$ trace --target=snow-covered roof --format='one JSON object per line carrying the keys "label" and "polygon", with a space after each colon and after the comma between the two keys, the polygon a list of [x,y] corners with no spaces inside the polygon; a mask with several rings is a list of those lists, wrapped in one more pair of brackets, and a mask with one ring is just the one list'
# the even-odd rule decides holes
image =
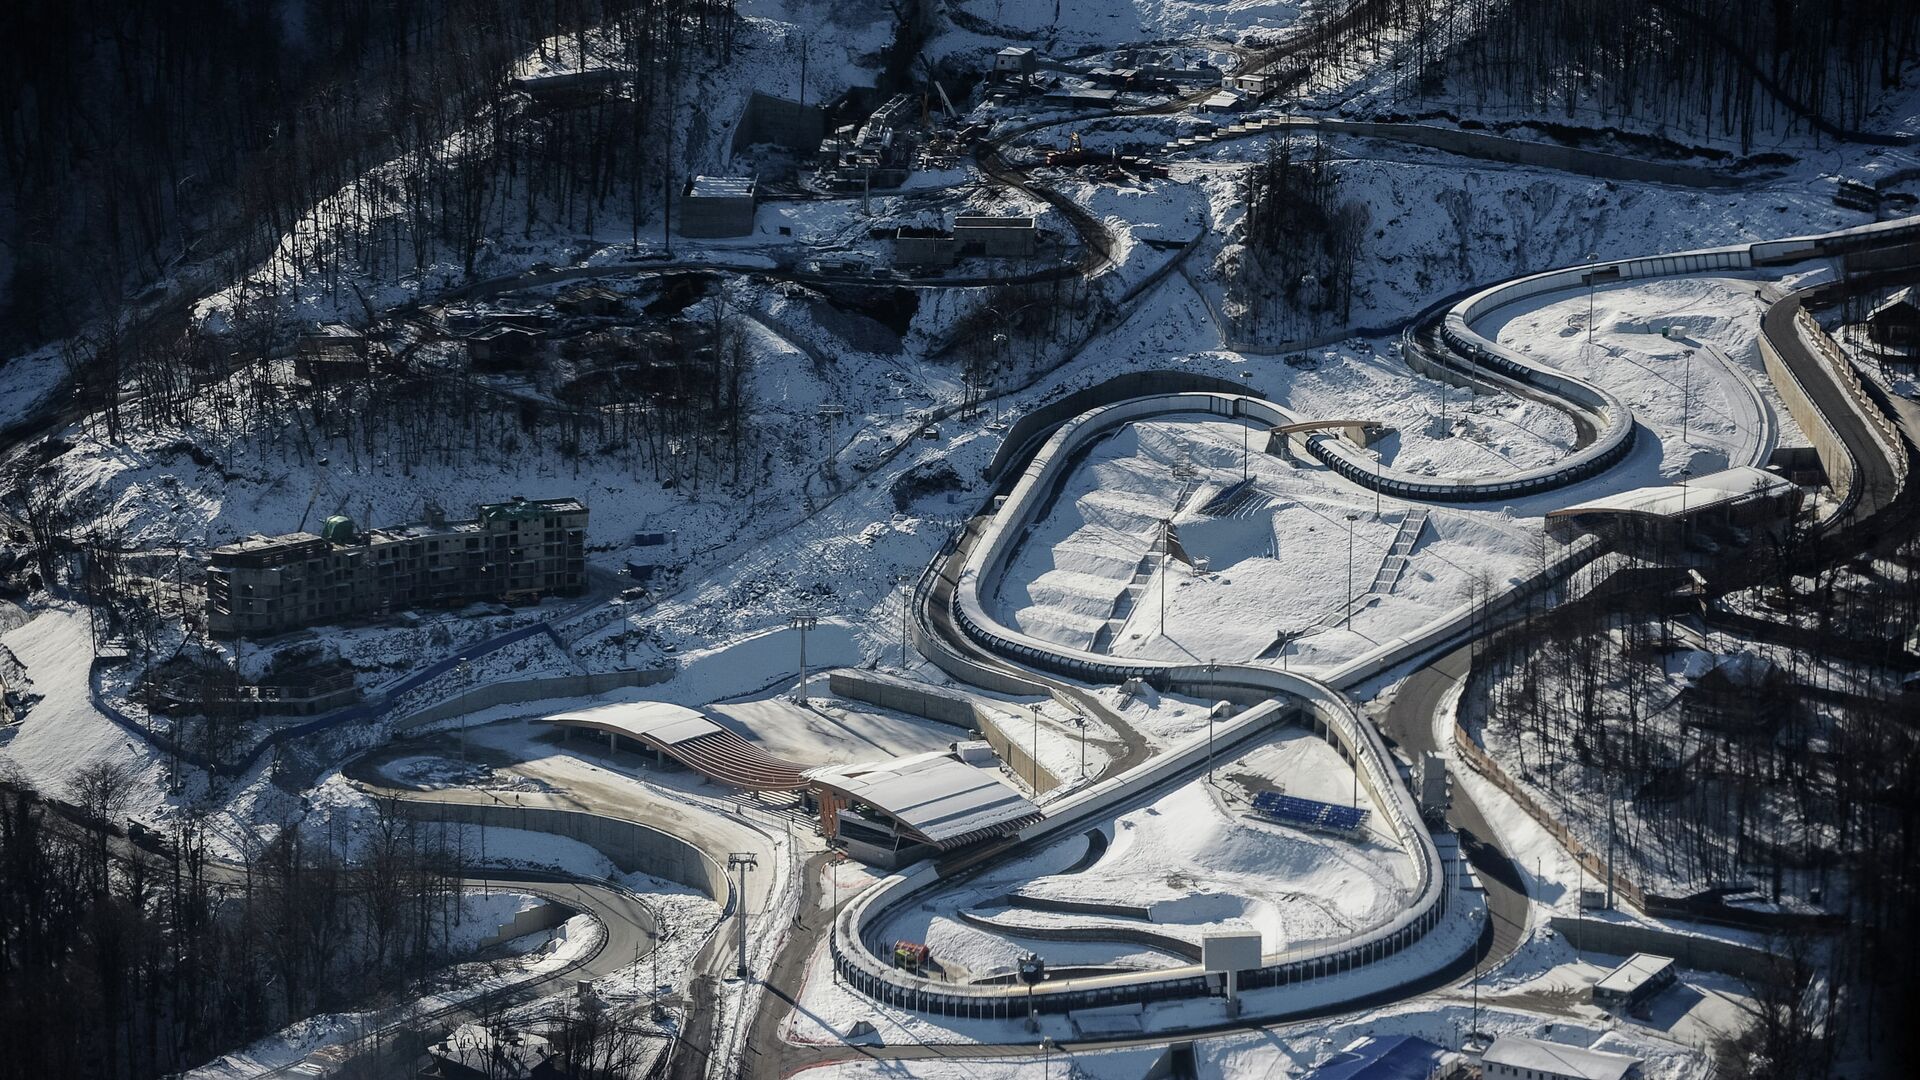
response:
{"label": "snow-covered roof", "polygon": [[615,730],[619,734],[663,746],[672,746],[723,730],[719,725],[697,710],[665,702],[644,701],[618,703],[550,716],[547,721],[556,724],[593,727],[602,730]]}
{"label": "snow-covered roof", "polygon": [[690,183],[689,196],[697,198],[750,198],[754,195],[755,180],[751,177],[695,176]]}
{"label": "snow-covered roof", "polygon": [[945,752],[933,752],[879,763],[816,770],[812,775],[815,782],[885,812],[916,834],[939,846],[951,846],[993,834],[1010,832],[1037,818],[1039,808],[1000,780],[992,771],[964,763]]}
{"label": "snow-covered roof", "polygon": [[1443,1048],[1416,1035],[1365,1036],[1344,1047],[1341,1052],[1309,1074],[1311,1080],[1427,1080],[1444,1054]]}
{"label": "snow-covered roof", "polygon": [[1893,293],[1884,301],[1869,312],[1867,317],[1870,322],[1898,312],[1908,315],[1920,307],[1920,286],[1909,286]]}
{"label": "snow-covered roof", "polygon": [[1791,488],[1791,483],[1782,477],[1751,466],[1737,467],[1691,479],[1678,484],[1653,486],[1629,490],[1549,512],[1548,518],[1560,518],[1592,513],[1615,513],[1662,517],[1689,515],[1753,497],[1774,495]]}
{"label": "snow-covered roof", "polygon": [[1636,953],[1595,983],[1595,989],[1622,995],[1630,994],[1646,983],[1674,966],[1673,958],[1644,953]]}
{"label": "snow-covered roof", "polygon": [[1640,1063],[1640,1059],[1517,1036],[1500,1036],[1483,1054],[1483,1062],[1532,1071],[1543,1078],[1571,1078],[1575,1080],[1624,1080]]}

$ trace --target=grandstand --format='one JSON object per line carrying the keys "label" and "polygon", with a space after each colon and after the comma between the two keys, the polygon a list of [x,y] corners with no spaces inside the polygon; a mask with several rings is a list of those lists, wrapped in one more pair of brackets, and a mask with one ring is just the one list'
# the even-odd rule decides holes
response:
{"label": "grandstand", "polygon": [[1252,806],[1255,815],[1280,824],[1347,835],[1356,834],[1363,830],[1370,810],[1331,804],[1276,792],[1264,792],[1253,797]]}

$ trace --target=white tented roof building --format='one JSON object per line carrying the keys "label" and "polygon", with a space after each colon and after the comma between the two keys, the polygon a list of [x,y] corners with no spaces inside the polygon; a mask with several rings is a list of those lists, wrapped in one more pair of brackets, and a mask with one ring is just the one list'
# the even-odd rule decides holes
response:
{"label": "white tented roof building", "polygon": [[642,701],[618,703],[554,715],[547,718],[548,723],[613,732],[622,736],[664,747],[676,745],[704,735],[714,734],[723,730],[719,725],[698,710],[660,701]]}
{"label": "white tented roof building", "polygon": [[1595,1051],[1548,1041],[1515,1036],[1501,1036],[1492,1043],[1482,1056],[1483,1076],[1489,1080],[1627,1080],[1638,1075],[1640,1059],[1617,1054]]}
{"label": "white tented roof building", "polygon": [[948,752],[933,752],[879,763],[816,770],[811,774],[814,783],[891,818],[910,836],[944,849],[1015,831],[1040,817],[1038,808],[989,769],[966,764]]}

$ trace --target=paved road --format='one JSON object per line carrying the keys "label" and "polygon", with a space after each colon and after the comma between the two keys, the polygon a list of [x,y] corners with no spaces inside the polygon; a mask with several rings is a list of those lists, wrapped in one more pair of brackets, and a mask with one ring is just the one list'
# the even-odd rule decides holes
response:
{"label": "paved road", "polygon": [[1837,525],[1844,526],[1859,524],[1892,502],[1899,485],[1892,464],[1887,460],[1864,420],[1853,411],[1853,400],[1836,380],[1840,377],[1804,341],[1795,328],[1795,318],[1802,307],[1803,293],[1791,293],[1768,308],[1762,317],[1761,332],[1799,382],[1814,406],[1829,422],[1854,459],[1859,497]]}
{"label": "paved road", "polygon": [[[1471,859],[1485,887],[1494,936],[1484,962],[1494,964],[1511,955],[1527,935],[1529,897],[1512,885],[1523,880],[1505,853],[1499,849],[1499,837],[1465,787],[1456,785],[1447,821],[1456,829],[1471,832],[1482,844],[1474,846]],[[1433,719],[1446,693],[1468,674],[1471,655],[1470,644],[1443,656],[1418,669],[1403,682],[1387,710],[1383,730],[1412,757],[1441,750],[1435,741]]]}

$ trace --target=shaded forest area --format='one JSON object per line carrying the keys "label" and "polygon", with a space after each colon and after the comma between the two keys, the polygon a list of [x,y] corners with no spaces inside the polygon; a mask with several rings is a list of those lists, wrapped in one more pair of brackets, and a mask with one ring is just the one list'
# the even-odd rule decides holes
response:
{"label": "shaded forest area", "polygon": [[[1833,1001],[1808,1001],[1775,1033],[1798,1032],[1757,1050],[1753,1076],[1808,1078],[1830,1075],[1834,1063],[1815,1033],[1821,1025],[1862,1025],[1869,1038],[1898,1046],[1915,998],[1906,975],[1920,962],[1920,730],[1920,695],[1900,682],[1919,660],[1910,652],[1920,620],[1920,539],[1910,536],[1889,553],[1795,571],[1822,562],[1818,538],[1796,529],[1778,545],[1751,553],[1743,574],[1765,583],[1710,602],[1638,584],[1602,586],[1580,601],[1540,612],[1489,639],[1476,656],[1472,696],[1509,775],[1519,778],[1594,851],[1614,850],[1622,876],[1651,893],[1677,894],[1706,912],[1731,895],[1784,903],[1779,916],[1763,902],[1758,917],[1791,926],[1782,939],[1805,935],[1813,922],[1837,929],[1838,947],[1809,963],[1802,976],[1860,988],[1862,999],[1835,1013]],[[1596,580],[1625,562],[1610,556],[1585,572]],[[1720,653],[1709,666],[1695,650],[1709,642]]]}
{"label": "shaded forest area", "polygon": [[[395,274],[445,256],[470,266],[487,223],[504,214],[503,176],[512,175],[517,205],[578,223],[613,205],[637,221],[667,183],[660,131],[680,66],[697,51],[731,48],[732,0],[339,0],[246,4],[225,0],[76,0],[4,6],[0,21],[0,351],[73,335],[94,317],[117,312],[182,259],[210,265],[200,290],[227,284],[271,255],[281,237],[304,226],[348,245],[359,266]],[[536,42],[573,34],[572,56],[587,52],[587,28],[612,25],[619,66],[634,74],[630,93],[551,118],[513,107],[506,92],[512,64]],[[341,214],[378,215],[403,210],[405,229],[341,231]],[[448,145],[448,133],[478,118],[487,137]],[[384,176],[374,166],[399,159],[409,167]],[[92,347],[103,354],[116,348],[110,334]],[[289,258],[327,257],[325,253],[287,252]]]}
{"label": "shaded forest area", "polygon": [[118,765],[83,768],[56,803],[18,785],[0,783],[0,1029],[12,1032],[0,1077],[143,1078],[191,1067],[314,1013],[375,1004],[444,964],[448,930],[462,918],[458,879],[464,859],[435,832],[387,813],[375,817],[360,844],[307,842],[288,829],[266,839],[250,837],[244,863],[220,863],[208,853],[209,827],[190,822],[165,843],[150,836],[124,840],[115,828],[134,778]]}
{"label": "shaded forest area", "polygon": [[1350,11],[1329,4],[1309,8],[1304,17],[1308,31],[1345,17],[1348,32],[1319,39],[1307,58],[1310,69],[1323,73],[1358,62],[1397,41],[1407,46],[1393,80],[1397,100],[1444,100],[1527,114],[1558,112],[1596,126],[1631,120],[1694,136],[1739,139],[1743,151],[1762,137],[1810,128],[1829,135],[1859,129],[1878,100],[1920,56],[1920,7],[1909,0],[1770,0],[1558,0],[1550,4],[1499,0],[1354,0]]}
{"label": "shaded forest area", "polygon": [[1364,203],[1341,197],[1339,179],[1325,143],[1316,138],[1302,147],[1287,139],[1270,139],[1263,159],[1250,169],[1246,181],[1245,255],[1229,267],[1228,312],[1250,334],[1266,323],[1274,300],[1284,296],[1288,309],[1309,314],[1315,325],[1335,315],[1342,324],[1351,320],[1355,273],[1372,220]]}

